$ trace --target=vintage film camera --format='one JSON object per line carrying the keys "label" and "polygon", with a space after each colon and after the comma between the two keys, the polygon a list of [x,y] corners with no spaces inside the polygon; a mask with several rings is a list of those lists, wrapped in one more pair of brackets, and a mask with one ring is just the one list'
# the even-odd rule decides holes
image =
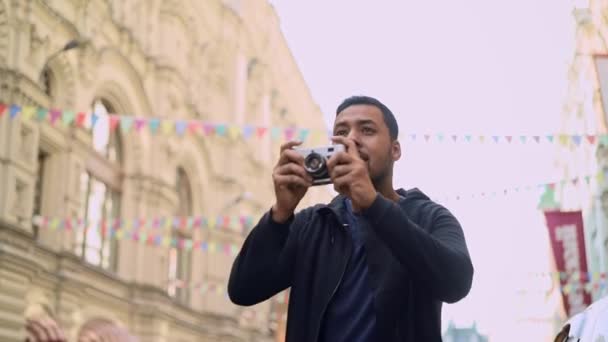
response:
{"label": "vintage film camera", "polygon": [[345,151],[345,146],[341,144],[335,144],[337,145],[321,146],[322,147],[294,149],[304,157],[304,166],[309,175],[313,178],[312,186],[330,184],[331,182],[326,163],[333,154],[340,151]]}

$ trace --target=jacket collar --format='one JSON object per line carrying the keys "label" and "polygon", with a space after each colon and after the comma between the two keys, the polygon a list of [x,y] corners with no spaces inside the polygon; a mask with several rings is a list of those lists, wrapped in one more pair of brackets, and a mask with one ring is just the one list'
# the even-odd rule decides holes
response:
{"label": "jacket collar", "polygon": [[[339,194],[332,199],[329,204],[320,206],[317,208],[317,212],[325,214],[328,213],[332,213],[336,215],[337,218],[341,217],[341,214],[345,208],[345,200],[346,196]],[[407,191],[401,188],[396,190],[397,193],[407,199]]]}

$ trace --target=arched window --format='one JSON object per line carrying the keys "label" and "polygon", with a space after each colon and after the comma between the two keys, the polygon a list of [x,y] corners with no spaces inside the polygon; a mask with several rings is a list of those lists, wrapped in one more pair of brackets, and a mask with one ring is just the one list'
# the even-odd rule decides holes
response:
{"label": "arched window", "polygon": [[[189,303],[190,295],[188,287],[191,277],[191,261],[192,255],[191,251],[184,248],[171,247],[169,253],[169,276],[170,284],[168,288],[169,295],[175,298],[180,302],[185,304]],[[191,185],[186,173],[182,168],[178,168],[176,176],[176,190],[178,201],[176,215],[180,220],[184,219],[192,215],[192,200]],[[173,230],[172,237],[179,239],[191,239],[182,230]]]}
{"label": "arched window", "polygon": [[55,94],[56,79],[54,74],[52,70],[47,66],[43,70],[40,76],[40,82],[45,93],[45,94],[51,98],[53,98]]}
{"label": "arched window", "polygon": [[93,104],[93,112],[98,118],[92,134],[92,154],[101,154],[102,158],[89,158],[98,162],[86,165],[80,179],[81,203],[80,217],[86,222],[83,228],[77,231],[76,236],[75,252],[87,262],[112,271],[116,269],[117,255],[117,244],[111,233],[115,220],[120,218],[121,194],[121,188],[122,150],[121,141],[118,131],[110,134],[108,113],[113,113],[114,109],[109,102],[103,99],[96,99]]}

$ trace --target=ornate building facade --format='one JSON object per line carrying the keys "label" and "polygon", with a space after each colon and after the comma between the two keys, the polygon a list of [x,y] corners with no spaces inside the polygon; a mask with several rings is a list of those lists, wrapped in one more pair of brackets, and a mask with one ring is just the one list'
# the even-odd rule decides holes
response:
{"label": "ornate building facade", "polygon": [[[198,134],[154,135],[147,131],[108,130],[109,114],[166,120],[195,120],[276,127],[303,127],[326,132],[320,108],[315,104],[280,31],[278,17],[267,0],[212,0],[204,1],[140,0],[18,1],[0,0],[0,103],[93,113],[99,118],[91,130],[72,124],[52,124],[45,120],[27,119],[26,115],[0,115],[0,341],[23,341],[25,318],[45,313],[57,319],[72,341],[95,330],[127,330],[142,341],[273,341],[283,315],[272,300],[248,309],[232,306],[224,291],[233,256],[173,246],[155,246],[102,233],[98,223],[118,219],[238,215],[257,217],[269,208],[274,198],[271,175],[281,141],[270,136],[251,139]],[[177,237],[182,241],[211,241],[241,245],[244,234],[234,230],[169,230],[165,238]],[[44,229],[34,218],[77,218],[88,222],[77,229]],[[311,188],[302,205],[328,200],[331,194],[327,187]],[[212,284],[217,291],[195,291],[187,284]]]}
{"label": "ornate building facade", "polygon": [[[562,121],[562,131],[568,134],[606,134],[607,121],[606,110],[608,103],[608,1],[602,0],[576,1],[573,12],[574,30],[573,52],[568,71],[568,86]],[[588,270],[593,274],[608,272],[608,189],[605,176],[608,171],[608,142],[600,138],[596,144],[587,144],[577,147],[569,146],[560,148],[558,160],[563,167],[565,177],[570,178],[582,175],[601,175],[591,183],[592,187],[589,192],[583,192],[575,187],[566,188],[560,192],[558,201],[562,210],[583,208]],[[594,301],[608,294],[606,286],[592,286],[591,292]]]}

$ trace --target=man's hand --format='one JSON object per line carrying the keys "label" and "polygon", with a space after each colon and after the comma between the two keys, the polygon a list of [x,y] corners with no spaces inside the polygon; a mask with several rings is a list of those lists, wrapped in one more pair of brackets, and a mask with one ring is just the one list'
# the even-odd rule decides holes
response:
{"label": "man's hand", "polygon": [[357,212],[366,209],[373,203],[376,198],[377,194],[370,177],[366,162],[362,160],[357,149],[355,142],[351,139],[339,136],[332,137],[333,142],[343,144],[346,148],[346,152],[338,152],[331,157],[327,164],[334,187],[337,191],[351,199],[353,208]]}
{"label": "man's hand", "polygon": [[54,320],[48,317],[37,319],[27,319],[26,324],[26,330],[29,336],[26,338],[26,342],[66,342],[67,340],[62,329],[58,325]]}
{"label": "man's hand", "polygon": [[304,167],[304,157],[292,149],[293,147],[302,144],[298,142],[291,141],[286,143],[281,146],[281,152],[279,160],[273,171],[273,179],[276,199],[276,203],[272,206],[272,218],[277,222],[283,223],[288,220],[295,210],[298,204],[312,184],[312,178],[306,171]]}

